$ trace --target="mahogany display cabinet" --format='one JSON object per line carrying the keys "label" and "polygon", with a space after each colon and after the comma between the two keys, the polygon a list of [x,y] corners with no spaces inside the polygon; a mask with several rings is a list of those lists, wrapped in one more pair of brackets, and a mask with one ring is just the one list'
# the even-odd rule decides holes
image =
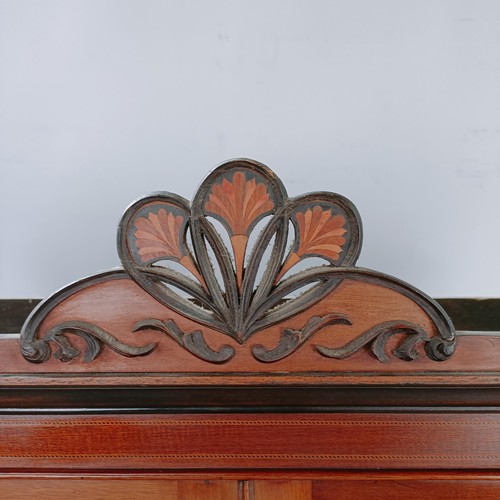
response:
{"label": "mahogany display cabinet", "polygon": [[0,390],[0,499],[103,498],[284,500],[303,499],[500,499],[500,301],[453,299],[436,301],[411,285],[386,274],[356,266],[362,243],[361,219],[354,205],[341,195],[323,191],[290,198],[279,178],[267,167],[253,160],[230,160],[209,173],[191,201],[169,192],[157,192],[140,199],[127,208],[118,227],[117,248],[122,267],[88,277],[66,286],[43,301],[0,300],[1,361]]}

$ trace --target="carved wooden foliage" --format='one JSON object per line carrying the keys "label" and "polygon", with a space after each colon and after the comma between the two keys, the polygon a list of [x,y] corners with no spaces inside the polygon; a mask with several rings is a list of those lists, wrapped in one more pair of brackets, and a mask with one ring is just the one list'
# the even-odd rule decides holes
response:
{"label": "carved wooden foliage", "polygon": [[[141,286],[166,306],[194,320],[215,328],[241,342],[263,328],[283,320],[305,309],[333,289],[339,279],[319,277],[310,272],[305,283],[301,274],[284,277],[299,261],[312,256],[321,257],[334,266],[353,265],[360,250],[360,221],[354,206],[344,198],[332,193],[318,193],[288,200],[284,187],[271,171],[262,165],[241,161],[227,164],[214,171],[200,187],[192,203],[169,193],[159,193],[144,198],[133,204],[124,214],[119,231],[119,253],[125,269]],[[247,245],[252,231],[266,216],[270,216],[250,252]],[[307,292],[283,303],[283,298],[311,283],[315,285]],[[184,266],[189,275],[159,264],[163,261],[172,261]],[[290,221],[295,229],[292,248],[286,248]],[[264,251],[272,244],[271,256],[267,262],[263,262]],[[214,224],[214,218],[228,234],[221,235]],[[257,282],[259,268],[265,268],[262,278]]]}
{"label": "carved wooden foliage", "polygon": [[[374,327],[343,348],[332,349],[327,346],[316,346],[317,355],[342,359],[369,343],[379,361],[388,362],[384,347],[388,338],[396,334],[408,337],[394,353],[400,359],[410,360],[416,358],[415,343],[424,341],[429,357],[436,360],[446,359],[454,351],[455,341],[453,327],[446,315],[436,303],[414,288],[393,278],[354,267],[361,248],[361,222],[355,206],[343,196],[322,191],[289,199],[282,183],[268,167],[250,160],[235,160],[222,165],[211,173],[200,186],[192,202],[169,192],[154,193],[135,202],[124,213],[118,232],[118,252],[125,270],[132,279],[166,308],[164,318],[144,318],[134,329],[150,329],[162,331],[186,350],[200,358],[215,363],[226,363],[236,354],[233,347],[224,344],[217,352],[209,347],[203,335],[203,327],[207,326],[243,345],[258,332],[274,324],[283,324],[282,335],[277,346],[271,350],[256,344],[251,349],[256,360],[266,363],[278,361],[297,350],[322,328],[335,324],[351,324],[343,311],[332,311],[324,317],[314,316],[299,330],[287,329],[286,321],[309,308],[334,290],[345,278],[382,284],[411,298],[425,310],[435,323],[439,336],[432,338],[418,326],[396,317]],[[45,303],[28,321],[23,330],[22,353],[28,360],[40,362],[50,357],[49,341],[58,344],[57,356],[64,361],[78,356],[66,334],[73,333],[84,339],[88,347],[87,360],[93,359],[103,343],[123,355],[144,355],[154,350],[154,345],[126,349],[115,337],[83,321],[60,325],[40,340],[35,329],[50,307]],[[199,329],[184,333],[167,314],[170,309],[199,324]],[[304,270],[298,265],[311,257],[320,258],[322,262]]]}

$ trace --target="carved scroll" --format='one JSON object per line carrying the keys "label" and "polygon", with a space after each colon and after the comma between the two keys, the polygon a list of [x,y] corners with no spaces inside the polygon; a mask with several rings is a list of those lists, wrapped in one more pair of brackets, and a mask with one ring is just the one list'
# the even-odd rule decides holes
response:
{"label": "carved scroll", "polygon": [[[409,361],[418,358],[418,345],[423,345],[429,358],[438,361],[445,360],[453,353],[456,341],[452,323],[437,303],[408,284],[377,272],[354,267],[361,248],[361,220],[352,202],[337,194],[322,191],[289,199],[282,183],[268,167],[250,160],[235,160],[224,164],[212,172],[201,185],[192,202],[169,192],[154,193],[135,202],[125,212],[118,228],[118,251],[124,270],[104,273],[70,286],[42,303],[27,321],[22,331],[21,352],[31,362],[47,362],[54,345],[56,358],[66,362],[77,358],[81,353],[71,340],[77,336],[86,346],[83,361],[92,362],[104,345],[122,356],[145,356],[155,351],[156,343],[134,346],[123,342],[98,324],[98,318],[70,318],[40,334],[39,328],[49,313],[65,300],[94,284],[115,278],[131,279],[164,307],[163,317],[144,317],[133,327],[133,331],[157,331],[163,333],[182,349],[208,363],[218,364],[230,362],[244,345],[256,361],[266,364],[276,363],[309,344],[320,358],[344,359],[367,347],[380,362],[390,362],[385,346],[388,340],[396,336],[401,342],[392,352],[396,358]],[[423,310],[433,324],[432,332],[404,317],[386,317],[343,345],[335,347],[313,343],[312,339],[319,331],[329,328],[334,338],[335,327],[353,324],[345,311],[333,309],[321,314],[312,314],[300,327],[290,326],[293,319],[327,298],[332,305],[338,287],[346,281],[367,283],[392,290],[410,300]],[[272,326],[280,328],[281,336],[274,346],[249,342],[253,337]],[[217,348],[206,341],[206,330],[219,332],[221,341]],[[185,331],[174,321],[172,312],[188,320],[194,326]],[[305,269],[303,264],[313,262],[313,266]]]}

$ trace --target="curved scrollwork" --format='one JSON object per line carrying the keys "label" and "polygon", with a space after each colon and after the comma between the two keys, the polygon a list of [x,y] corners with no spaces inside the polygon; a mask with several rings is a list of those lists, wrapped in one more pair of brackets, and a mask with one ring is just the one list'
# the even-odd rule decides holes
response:
{"label": "curved scrollwork", "polygon": [[105,345],[119,354],[125,356],[133,357],[146,355],[153,351],[156,347],[155,343],[137,347],[126,344],[121,342],[112,335],[101,328],[88,322],[80,321],[68,321],[59,324],[50,329],[42,339],[38,339],[33,343],[21,343],[21,350],[26,359],[39,363],[46,361],[50,358],[51,351],[50,344],[54,344],[57,348],[54,354],[55,358],[65,362],[70,361],[78,357],[82,353],[71,340],[71,334],[80,337],[85,342],[86,349],[82,359],[86,362],[90,362],[100,353],[102,345]]}
{"label": "curved scrollwork", "polygon": [[325,327],[338,324],[351,325],[350,321],[345,315],[335,314],[330,314],[323,316],[314,316],[308,320],[302,329],[295,330],[288,328],[283,329],[281,337],[276,347],[267,350],[262,344],[255,345],[252,349],[252,354],[257,360],[268,363],[277,361],[288,356],[297,350],[315,334]]}
{"label": "curved scrollwork", "polygon": [[224,345],[217,351],[210,348],[207,343],[202,332],[198,330],[188,333],[181,330],[173,320],[162,321],[155,319],[141,321],[134,326],[133,331],[137,331],[147,329],[162,331],[184,348],[196,356],[205,361],[220,364],[229,361],[235,354],[235,349],[228,345]]}
{"label": "curved scrollwork", "polygon": [[[342,359],[368,345],[379,361],[387,362],[386,341],[395,334],[405,339],[393,353],[398,358],[409,361],[417,357],[416,345],[422,343],[430,360],[443,361],[453,354],[456,342],[453,324],[437,303],[413,287],[397,279],[373,271],[354,267],[361,249],[362,229],[359,214],[351,202],[339,194],[320,192],[289,198],[282,183],[268,167],[252,160],[234,160],[217,167],[203,182],[191,202],[175,194],[164,192],[153,193],[135,202],[125,211],[118,228],[118,251],[124,270],[99,274],[90,280],[72,285],[45,301],[27,321],[22,331],[21,350],[26,359],[35,362],[47,361],[52,351],[50,345],[56,346],[55,357],[67,362],[81,354],[72,339],[76,335],[87,345],[83,359],[90,362],[104,345],[125,356],[139,356],[153,352],[155,344],[135,347],[124,344],[93,322],[67,321],[54,326],[40,338],[36,332],[49,311],[69,296],[110,276],[131,278],[144,290],[166,308],[163,318],[147,318],[137,323],[133,330],[154,330],[163,332],[185,350],[209,363],[227,363],[238,352],[232,345],[221,343],[219,350],[211,349],[201,328],[207,327],[229,338],[235,346],[244,344],[257,333],[274,325],[283,325],[280,338],[275,346],[253,345],[250,351],[256,360],[265,363],[277,362],[300,349],[319,331],[329,326],[352,324],[343,311],[315,314],[299,329],[285,326],[292,317],[307,310],[333,292],[345,280],[363,282],[388,288],[410,299],[426,313],[436,330],[431,334],[404,318],[391,318],[369,329],[342,347],[314,346],[320,356]],[[167,312],[172,310],[198,325],[184,332]],[[310,258],[315,258],[313,267],[303,268]]]}
{"label": "curved scrollwork", "polygon": [[395,356],[406,361],[410,361],[418,358],[419,354],[415,348],[419,342],[425,342],[429,340],[427,333],[420,327],[411,323],[404,321],[389,321],[375,326],[366,331],[348,343],[341,347],[335,348],[331,348],[319,345],[315,346],[316,350],[323,356],[338,359],[343,359],[350,356],[366,345],[371,344],[371,350],[378,360],[384,363],[389,363],[389,358],[386,352],[386,345],[388,340],[395,335],[402,335],[407,338],[396,348],[392,352]]}
{"label": "curved scrollwork", "polygon": [[114,270],[100,273],[65,287],[43,301],[35,308],[27,319],[21,330],[20,349],[25,359],[34,363],[42,363],[50,359],[52,352],[51,345],[55,347],[54,357],[60,361],[67,362],[79,357],[81,353],[73,339],[77,337],[83,340],[85,351],[82,358],[86,362],[90,362],[96,358],[104,345],[120,355],[131,357],[148,355],[157,347],[155,343],[138,346],[129,345],[122,342],[102,328],[88,321],[74,320],[64,321],[53,326],[42,336],[38,335],[40,326],[49,313],[69,297],[76,294],[86,288],[103,282],[109,279],[119,280],[127,277],[123,271]]}

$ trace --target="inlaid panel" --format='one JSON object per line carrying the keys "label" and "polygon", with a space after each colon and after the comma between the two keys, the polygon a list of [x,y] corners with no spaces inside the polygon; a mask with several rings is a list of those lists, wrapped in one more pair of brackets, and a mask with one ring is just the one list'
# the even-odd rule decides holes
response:
{"label": "inlaid panel", "polygon": [[269,414],[115,415],[3,416],[0,420],[0,466],[3,470],[25,468],[44,470],[56,468],[89,469],[151,468],[198,469],[250,468],[268,470],[277,468],[348,469],[451,469],[455,468],[476,469],[496,468],[500,462],[500,420],[497,413],[465,414],[388,413],[356,414]]}

